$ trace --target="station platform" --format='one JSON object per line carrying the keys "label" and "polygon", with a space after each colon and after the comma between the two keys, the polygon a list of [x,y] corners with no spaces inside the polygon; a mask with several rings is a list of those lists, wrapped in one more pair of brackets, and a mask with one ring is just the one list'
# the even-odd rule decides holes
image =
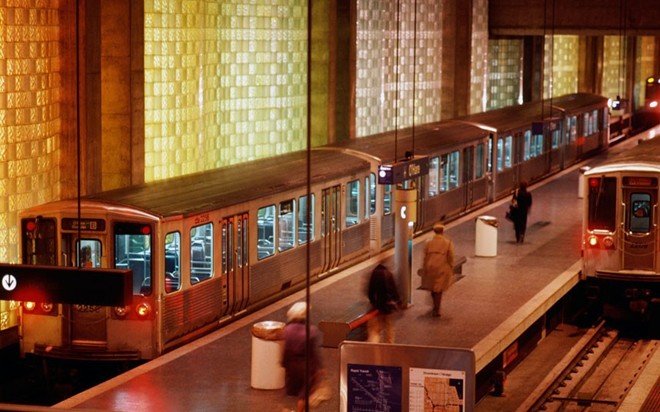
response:
{"label": "station platform", "polygon": [[[469,215],[447,224],[446,234],[455,242],[456,254],[468,258],[462,269],[462,277],[443,297],[441,318],[431,317],[430,293],[417,289],[420,277],[412,275],[412,306],[398,313],[395,323],[397,344],[404,344],[471,349],[474,353],[477,373],[492,361],[579,282],[582,206],[578,193],[579,170],[575,167],[531,188],[533,202],[524,244],[516,244],[512,224],[504,219],[509,200],[499,201],[477,214]],[[295,408],[296,398],[286,396],[284,389],[264,390],[251,388],[251,326],[262,321],[285,321],[288,308],[294,303],[306,299],[304,290],[198,340],[53,406],[62,409],[110,411],[279,411]],[[373,267],[381,262],[393,270],[394,258],[393,251],[377,260],[371,259],[313,285],[310,290],[312,322],[316,324],[346,309],[352,303],[366,300],[366,281]],[[340,411],[339,381],[340,349],[322,347],[323,362],[333,389],[332,398],[312,410],[317,411]],[[475,232],[478,219],[486,215],[497,218],[496,257],[475,256]],[[513,411],[524,398],[522,394],[483,401],[476,405],[476,411]],[[430,235],[415,239],[413,251],[413,275],[422,263],[422,244]],[[544,379],[542,368],[536,375],[525,379],[525,384],[531,385]],[[554,365],[549,357],[548,370]],[[562,353],[553,354],[561,359]]]}

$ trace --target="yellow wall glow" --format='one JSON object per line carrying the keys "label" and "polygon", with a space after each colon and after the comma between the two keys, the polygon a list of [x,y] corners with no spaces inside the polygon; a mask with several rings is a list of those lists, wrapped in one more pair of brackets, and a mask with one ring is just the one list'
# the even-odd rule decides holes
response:
{"label": "yellow wall glow", "polygon": [[37,2],[26,0],[11,2],[12,6],[0,6],[0,262],[17,262],[18,229],[17,212],[27,207],[57,198],[60,191],[58,153],[61,138],[59,105],[61,90],[59,38],[59,20],[57,2]]}
{"label": "yellow wall glow", "polygon": [[572,35],[558,35],[554,36],[545,36],[544,58],[543,97],[546,98],[555,97],[578,92],[578,72],[579,50],[579,37]]}
{"label": "yellow wall glow", "polygon": [[[376,0],[357,0],[357,27],[356,136],[361,137],[412,125],[415,112],[414,124],[421,124],[440,120],[441,66],[442,37],[441,26],[441,2],[434,0],[417,0],[416,30],[415,31],[415,0],[404,0],[400,2]],[[397,4],[402,16],[397,20]]]}
{"label": "yellow wall glow", "polygon": [[166,0],[145,3],[145,182],[187,174],[306,148],[307,38],[307,2],[303,0],[255,0],[248,3],[243,0],[202,0],[196,1]]}

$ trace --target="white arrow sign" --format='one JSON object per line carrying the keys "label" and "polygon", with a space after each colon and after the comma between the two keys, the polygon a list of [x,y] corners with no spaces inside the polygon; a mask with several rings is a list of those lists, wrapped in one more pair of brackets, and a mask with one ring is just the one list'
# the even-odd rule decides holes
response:
{"label": "white arrow sign", "polygon": [[5,290],[10,291],[11,291],[16,288],[17,284],[17,280],[16,280],[15,276],[14,276],[10,274],[5,274],[2,278],[2,286]]}

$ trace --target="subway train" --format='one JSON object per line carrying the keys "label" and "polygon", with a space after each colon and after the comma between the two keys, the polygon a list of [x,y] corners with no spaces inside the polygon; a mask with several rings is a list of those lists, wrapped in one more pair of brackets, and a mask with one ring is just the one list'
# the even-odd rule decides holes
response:
{"label": "subway train", "polygon": [[508,196],[521,180],[536,181],[580,161],[608,147],[608,114],[607,99],[598,95],[574,94],[539,103],[533,103],[432,123],[200,173],[35,206],[19,213],[21,265],[132,269],[132,303],[117,307],[46,302],[22,302],[21,349],[23,354],[78,359],[148,360],[156,357],[296,291],[325,277],[394,246],[395,197],[400,188],[416,192],[412,235],[428,231],[436,221],[449,221],[498,199]]}
{"label": "subway train", "polygon": [[655,126],[639,135],[639,145],[588,170],[584,174],[583,264],[582,276],[587,282],[587,290],[590,298],[602,305],[602,313],[608,318],[619,320],[633,320],[657,323],[660,306],[660,230],[658,226],[658,209],[660,170],[660,126]]}

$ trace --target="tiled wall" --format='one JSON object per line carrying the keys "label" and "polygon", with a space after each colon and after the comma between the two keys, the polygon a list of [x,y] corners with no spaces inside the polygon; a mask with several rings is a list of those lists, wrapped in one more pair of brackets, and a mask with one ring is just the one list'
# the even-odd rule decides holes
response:
{"label": "tiled wall", "polygon": [[214,0],[185,1],[163,0],[145,3],[145,181],[158,180],[306,148],[307,18],[306,1],[300,0],[225,0],[221,2]]}
{"label": "tiled wall", "polygon": [[521,103],[522,51],[522,40],[518,39],[497,39],[489,41],[489,67],[488,102],[487,109],[489,110],[513,105]]}
{"label": "tiled wall", "polygon": [[546,36],[544,46],[544,70],[543,93],[544,98],[555,97],[578,92],[578,86],[579,37],[571,35],[556,35],[554,36]]}
{"label": "tiled wall", "polygon": [[57,198],[60,185],[58,151],[60,147],[60,113],[59,108],[61,92],[58,1],[33,2],[29,0],[0,1],[0,262],[16,262],[18,229],[17,212],[27,207]]}
{"label": "tiled wall", "polygon": [[482,112],[488,109],[489,63],[490,59],[489,52],[488,27],[488,0],[473,0],[472,17],[471,56],[470,91],[470,113],[477,113]]}
{"label": "tiled wall", "polygon": [[356,136],[360,137],[413,125],[435,121],[440,119],[441,63],[442,42],[441,21],[441,2],[433,0],[403,0],[399,1],[357,0]]}

